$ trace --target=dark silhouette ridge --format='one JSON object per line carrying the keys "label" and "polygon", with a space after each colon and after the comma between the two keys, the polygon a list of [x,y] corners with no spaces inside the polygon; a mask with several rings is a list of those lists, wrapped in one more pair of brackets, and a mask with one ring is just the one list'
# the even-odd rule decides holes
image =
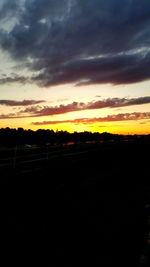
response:
{"label": "dark silhouette ridge", "polygon": [[99,141],[121,141],[128,140],[137,141],[137,140],[149,142],[150,140],[150,134],[148,135],[129,135],[113,134],[106,132],[101,133],[97,132],[92,133],[87,131],[70,133],[66,131],[58,131],[54,132],[53,130],[47,130],[39,129],[35,131],[31,130],[24,130],[23,128],[13,129],[6,127],[8,128],[1,128],[0,131],[0,145],[4,145],[11,146],[18,145],[31,144],[29,145],[35,144],[42,145],[47,143],[52,144],[52,145],[57,143],[58,144],[72,142],[78,142]]}

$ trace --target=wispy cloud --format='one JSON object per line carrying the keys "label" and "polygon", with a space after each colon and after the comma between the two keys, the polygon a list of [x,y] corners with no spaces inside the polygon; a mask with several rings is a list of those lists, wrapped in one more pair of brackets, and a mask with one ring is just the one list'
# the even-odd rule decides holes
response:
{"label": "wispy cloud", "polygon": [[128,113],[113,115],[109,115],[105,117],[93,118],[85,118],[70,120],[66,120],[50,121],[36,122],[32,122],[32,125],[38,126],[43,125],[47,125],[64,124],[68,123],[83,124],[91,124],[101,122],[107,122],[124,121],[141,120],[146,119],[150,119],[150,112],[140,113],[141,112],[136,112],[134,113]]}
{"label": "wispy cloud", "polygon": [[23,84],[25,84],[32,81],[31,80],[29,77],[22,76],[16,75],[18,74],[14,75],[16,74],[12,74],[9,76],[4,75],[4,76],[0,78],[0,85],[9,84],[18,83]]}
{"label": "wispy cloud", "polygon": [[48,116],[53,115],[64,114],[70,112],[80,111],[87,110],[101,109],[106,108],[117,108],[129,106],[146,104],[150,103],[150,97],[148,96],[144,97],[134,98],[110,98],[102,100],[89,102],[88,103],[80,102],[74,102],[70,104],[51,107],[45,106],[47,107],[35,107],[27,108],[21,111],[21,113],[26,113],[30,114],[34,116]]}
{"label": "wispy cloud", "polygon": [[0,105],[11,106],[15,106],[13,107],[18,106],[27,106],[34,105],[46,102],[43,100],[21,100],[23,101],[11,100],[1,99],[0,101]]}
{"label": "wispy cloud", "polygon": [[17,118],[19,117],[14,114],[14,113],[11,113],[7,114],[0,114],[0,119],[10,119]]}
{"label": "wispy cloud", "polygon": [[136,105],[150,104],[150,96],[145,96],[147,97],[131,98],[110,98],[97,101],[92,101],[87,103],[81,102],[73,102],[69,104],[65,105],[54,106],[48,107],[50,106],[44,106],[38,105],[46,102],[43,100],[25,100],[21,101],[11,100],[0,100],[0,105],[12,106],[13,107],[18,106],[23,107],[25,108],[21,109],[16,113],[7,114],[7,115],[3,114],[0,118],[16,118],[35,117],[50,116],[64,114],[71,112],[76,112],[78,111],[91,110],[109,108],[114,108],[118,109],[118,108]]}

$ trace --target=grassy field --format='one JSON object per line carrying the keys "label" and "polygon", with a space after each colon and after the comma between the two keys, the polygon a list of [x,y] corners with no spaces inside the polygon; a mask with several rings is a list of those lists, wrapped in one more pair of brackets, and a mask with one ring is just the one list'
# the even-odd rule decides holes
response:
{"label": "grassy field", "polygon": [[[147,238],[149,230],[149,226],[147,222],[148,215],[145,207],[150,204],[150,185],[149,162],[148,154],[150,150],[150,144],[137,142],[120,142],[116,143],[107,142],[103,143],[92,143],[64,146],[49,147],[47,152],[47,147],[17,149],[15,168],[14,166],[14,156],[15,150],[9,150],[5,149],[1,150],[1,232],[3,237],[3,248],[7,250],[12,259],[18,255],[17,259],[28,264],[30,255],[32,263],[39,262],[43,265],[50,266],[60,265],[69,266],[74,266],[90,264],[92,266],[136,266],[146,266],[146,256],[148,252]],[[2,158],[6,159],[11,158],[11,163],[4,167],[2,164]]]}

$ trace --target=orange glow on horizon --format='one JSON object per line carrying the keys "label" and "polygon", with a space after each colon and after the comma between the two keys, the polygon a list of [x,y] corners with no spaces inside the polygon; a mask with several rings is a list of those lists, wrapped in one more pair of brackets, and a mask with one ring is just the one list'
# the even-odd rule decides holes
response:
{"label": "orange glow on horizon", "polygon": [[34,125],[32,124],[33,120],[33,118],[26,118],[24,119],[10,119],[0,120],[0,128],[7,128],[5,127],[13,128],[17,128],[21,127],[25,129],[37,130],[38,129],[50,129],[55,131],[57,130],[62,131],[60,130],[71,132],[82,132],[86,131],[93,132],[109,132],[115,134],[150,134],[150,120],[128,121],[103,122],[99,122],[86,124],[82,123],[70,123],[72,122],[66,123],[61,123],[53,124],[47,125],[49,124],[41,125]]}

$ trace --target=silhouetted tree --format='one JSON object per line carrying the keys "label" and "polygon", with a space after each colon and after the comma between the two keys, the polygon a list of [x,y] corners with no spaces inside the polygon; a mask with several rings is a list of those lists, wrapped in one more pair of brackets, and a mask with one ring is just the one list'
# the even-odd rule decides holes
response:
{"label": "silhouetted tree", "polygon": [[0,145],[2,146],[4,145],[9,147],[17,145],[21,146],[25,144],[30,144],[30,145],[34,144],[41,145],[49,144],[51,145],[58,144],[62,144],[70,142],[78,142],[99,141],[105,141],[103,142],[112,141],[119,142],[125,140],[129,140],[137,144],[137,143],[142,145],[144,141],[145,142],[149,142],[150,144],[150,135],[130,135],[126,136],[108,133],[107,132],[99,133],[98,132],[94,133],[86,131],[82,132],[78,132],[70,133],[66,131],[58,131],[54,132],[53,130],[49,130],[39,129],[37,131],[29,130],[25,130],[22,128],[15,129],[7,127],[8,128],[1,128],[0,131]]}

